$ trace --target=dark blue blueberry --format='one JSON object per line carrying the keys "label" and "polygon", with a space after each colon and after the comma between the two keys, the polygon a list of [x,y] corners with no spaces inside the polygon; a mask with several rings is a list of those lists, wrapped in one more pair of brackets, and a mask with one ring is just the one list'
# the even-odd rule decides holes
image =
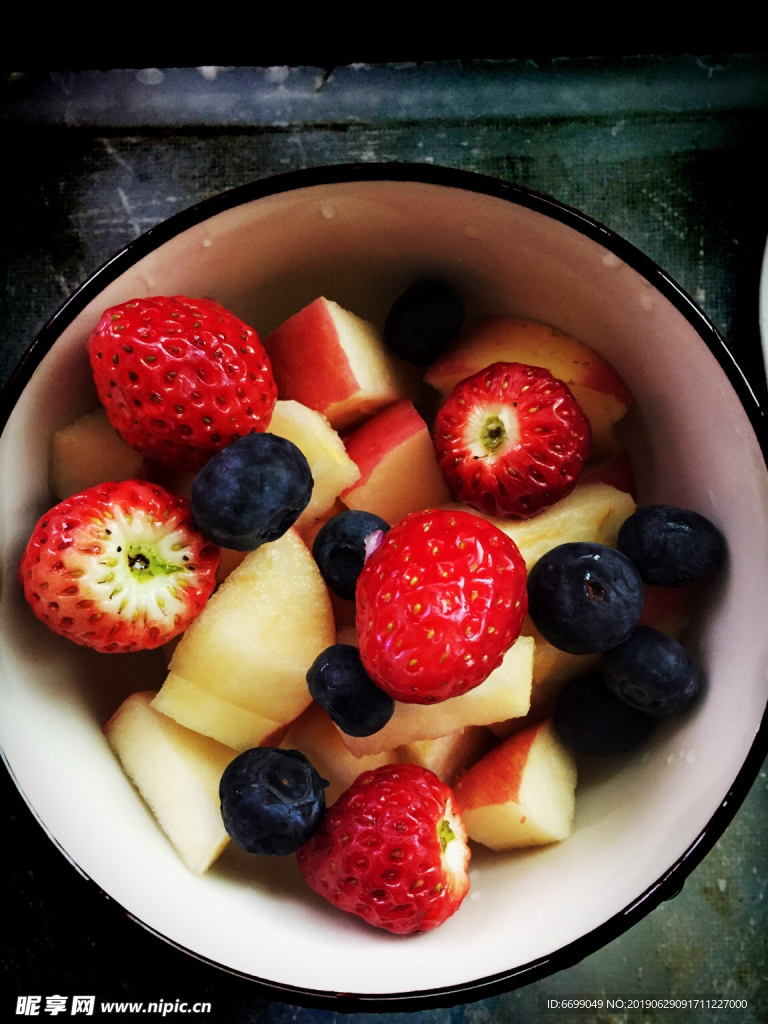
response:
{"label": "dark blue blueberry", "polygon": [[706,517],[694,511],[661,504],[639,507],[620,527],[617,547],[632,560],[646,583],[667,586],[680,586],[703,579],[714,574],[724,562],[726,550],[725,539],[719,529]]}
{"label": "dark blue blueberry", "polygon": [[249,853],[272,856],[294,853],[317,829],[325,812],[324,788],[329,784],[317,772],[305,756],[298,751],[260,747],[248,750],[234,758],[222,775],[219,789],[223,822],[231,839]]}
{"label": "dark blue blueberry", "polygon": [[614,549],[595,543],[577,542],[562,544],[552,549],[539,559],[528,576],[529,613],[535,625],[547,641],[559,649],[576,654],[602,652],[616,646],[625,640],[638,624],[644,603],[644,588],[638,571],[627,557]]}
{"label": "dark blue blueberry", "polygon": [[576,753],[606,756],[613,753],[629,751],[640,743],[652,732],[657,720],[619,700],[607,687],[600,675],[594,674],[568,682],[560,693],[554,716],[554,725],[564,743]]}
{"label": "dark blue blueberry", "polygon": [[307,459],[297,446],[288,440],[270,433],[254,433],[242,437],[211,457],[195,478],[191,494],[192,513],[201,531],[220,545],[242,551],[252,550],[283,535],[295,522],[310,500],[314,481]]}
{"label": "dark blue blueberry", "polygon": [[465,314],[463,301],[452,286],[443,281],[425,280],[412,285],[394,302],[384,324],[384,339],[390,350],[404,360],[416,366],[427,366],[437,358],[459,332],[463,323]]}
{"label": "dark blue blueberry", "polygon": [[685,650],[675,639],[656,629],[644,626],[640,626],[619,646],[603,654],[602,671],[606,684],[615,695],[629,705],[656,717],[663,717],[681,712],[694,702],[701,688],[702,674]]}
{"label": "dark blue blueberry", "polygon": [[369,677],[362,665],[357,648],[350,645],[338,644],[330,647],[320,654],[307,672],[307,682],[311,695],[345,734],[358,737],[367,736],[379,731],[391,719],[395,706],[393,698],[380,689]]}
{"label": "dark blue blueberry", "polygon": [[366,557],[366,540],[380,531],[385,534],[390,528],[384,520],[372,513],[356,510],[347,510],[333,517],[324,524],[316,536],[313,546],[313,554],[326,584],[339,596],[348,600],[354,600],[356,583]]}

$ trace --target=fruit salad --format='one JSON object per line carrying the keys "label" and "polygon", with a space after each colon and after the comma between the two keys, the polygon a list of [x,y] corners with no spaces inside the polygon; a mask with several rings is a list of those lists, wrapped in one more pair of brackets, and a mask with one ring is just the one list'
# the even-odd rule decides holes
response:
{"label": "fruit salad", "polygon": [[19,579],[32,612],[52,631],[108,655],[160,647],[168,668],[160,690],[133,693],[103,726],[116,756],[188,868],[202,875],[232,842],[257,858],[293,857],[308,886],[342,910],[399,935],[434,929],[456,911],[469,890],[468,864],[473,843],[498,851],[565,841],[573,828],[579,759],[627,752],[645,742],[659,720],[692,707],[702,687],[702,673],[679,642],[700,582],[716,574],[726,555],[718,527],[694,511],[659,505],[637,507],[632,466],[615,429],[633,401],[625,383],[596,351],[548,326],[512,316],[491,316],[466,325],[463,298],[450,283],[415,281],[393,305],[382,330],[321,296],[260,341],[255,330],[212,300],[181,296],[140,298],[106,310],[86,343],[101,407],[59,431],[54,440],[52,485],[60,501],[36,525],[19,565]]}

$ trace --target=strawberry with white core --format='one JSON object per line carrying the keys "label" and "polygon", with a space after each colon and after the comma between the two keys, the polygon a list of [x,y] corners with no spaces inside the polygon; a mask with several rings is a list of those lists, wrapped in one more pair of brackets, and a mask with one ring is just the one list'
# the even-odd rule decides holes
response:
{"label": "strawberry with white core", "polygon": [[36,616],[55,632],[79,644],[107,653],[156,648],[181,632],[203,608],[214,588],[220,557],[219,548],[204,537],[193,524],[188,501],[155,485],[136,480],[104,483],[78,493],[58,504],[38,520],[18,567],[25,595]]}

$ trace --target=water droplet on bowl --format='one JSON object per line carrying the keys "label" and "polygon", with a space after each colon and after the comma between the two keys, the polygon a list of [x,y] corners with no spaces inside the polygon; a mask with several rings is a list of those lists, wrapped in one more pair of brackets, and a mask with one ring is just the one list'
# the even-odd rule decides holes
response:
{"label": "water droplet on bowl", "polygon": [[157,85],[163,82],[165,76],[164,72],[157,68],[147,68],[137,71],[136,78],[142,85]]}
{"label": "water droplet on bowl", "polygon": [[609,269],[616,269],[623,266],[623,262],[616,254],[608,252],[602,257],[602,261],[605,267]]}

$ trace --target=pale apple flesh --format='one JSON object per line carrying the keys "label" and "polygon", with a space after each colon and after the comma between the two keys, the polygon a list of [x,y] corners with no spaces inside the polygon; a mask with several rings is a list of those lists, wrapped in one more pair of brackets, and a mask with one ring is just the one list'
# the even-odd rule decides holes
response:
{"label": "pale apple flesh", "polygon": [[497,742],[491,730],[484,726],[466,726],[446,736],[430,740],[416,740],[398,747],[397,756],[401,762],[413,763],[430,770],[448,785],[452,786],[458,774],[474,763]]}
{"label": "pale apple flesh", "polygon": [[534,644],[530,637],[519,637],[506,653],[502,662],[481,684],[468,692],[433,705],[408,704],[396,702],[394,714],[388,723],[376,733],[366,737],[343,736],[344,741],[351,752],[357,756],[381,752],[419,740],[431,740],[448,735],[468,726],[485,725],[526,715],[530,705]]}
{"label": "pale apple flesh", "polygon": [[181,726],[152,707],[153,691],[134,693],[125,700],[105,725],[104,733],[127,775],[134,784],[187,867],[197,875],[204,873],[228,845],[229,839],[221,818],[218,783],[224,770],[238,751]]}
{"label": "pale apple flesh", "polygon": [[459,777],[454,787],[470,838],[496,851],[552,843],[568,838],[573,826],[577,772],[575,760],[559,738],[551,722],[547,721],[530,727],[504,740]]}
{"label": "pale apple flesh", "polygon": [[[618,489],[607,483],[585,481],[578,484],[569,495],[527,520],[517,520],[489,516],[481,512],[474,513],[491,522],[515,541],[526,563],[528,572],[543,554],[562,543],[588,541],[615,547],[619,529],[626,518],[635,511],[636,505],[631,495]],[[448,508],[463,508],[456,504],[448,504]]]}
{"label": "pale apple flesh", "polygon": [[341,499],[348,508],[372,512],[393,526],[409,512],[440,506],[451,499],[437,462],[431,437],[426,423],[409,399],[403,399],[375,415],[345,437],[347,453],[360,470],[359,479],[341,494]]}
{"label": "pale apple flesh", "polygon": [[389,763],[397,762],[399,758],[396,751],[388,750],[356,757],[347,747],[332,720],[318,704],[313,702],[288,729],[280,745],[284,749],[297,749],[307,757],[321,776],[330,783],[325,793],[326,806],[330,806],[355,780],[361,772]]}
{"label": "pale apple flesh", "polygon": [[51,474],[52,489],[58,501],[88,488],[104,482],[147,477],[147,471],[142,455],[124,442],[109,422],[105,410],[100,408],[79,418],[71,424],[56,432],[53,439]]}
{"label": "pale apple flesh", "polygon": [[321,296],[287,320],[263,341],[270,360],[281,398],[295,400],[325,415],[332,427],[340,429],[358,422],[406,394],[406,382],[374,325]]}
{"label": "pale apple flesh", "polygon": [[[517,543],[529,571],[543,554],[560,544],[574,542],[592,542],[616,548],[620,526],[635,511],[636,503],[632,495],[596,478],[589,478],[581,481],[569,496],[527,521],[497,520],[493,521]],[[552,714],[559,693],[566,682],[597,669],[600,661],[598,654],[575,655],[552,646],[537,629],[527,615],[522,627],[522,633],[533,638],[535,645],[531,706],[527,715],[522,721],[497,723],[492,727],[496,735],[505,736],[518,730],[530,721],[538,721]]]}
{"label": "pale apple flesh", "polygon": [[348,454],[338,433],[331,426],[323,414],[292,400],[278,400],[275,404],[268,431],[291,441],[300,449],[307,459],[313,479],[313,488],[309,503],[303,511],[294,525],[300,532],[311,523],[322,518],[333,505],[338,496],[358,479],[360,471]]}
{"label": "pale apple flesh", "polygon": [[[200,615],[192,622],[173,653],[169,675],[173,687],[184,690],[181,680],[221,702],[244,709],[258,719],[281,725],[293,721],[311,702],[305,675],[317,656],[336,639],[333,611],[328,592],[314,559],[296,530],[291,528],[280,538],[249,553],[214,594]],[[215,732],[220,717],[212,717],[203,731],[222,739]],[[177,699],[172,713],[179,715]],[[166,703],[165,712],[171,714],[171,707]]]}
{"label": "pale apple flesh", "polygon": [[190,729],[205,735],[215,736],[219,741],[241,752],[260,745],[272,745],[281,739],[288,725],[264,717],[196,685],[186,678],[170,671],[152,704],[155,709]]}

